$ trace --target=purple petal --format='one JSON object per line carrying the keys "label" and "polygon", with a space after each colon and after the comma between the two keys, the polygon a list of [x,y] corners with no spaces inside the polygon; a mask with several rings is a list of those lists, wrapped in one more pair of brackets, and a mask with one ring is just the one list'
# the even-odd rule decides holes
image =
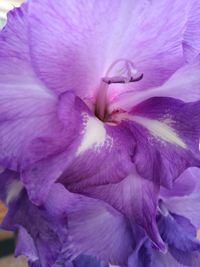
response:
{"label": "purple petal", "polygon": [[[38,258],[38,253],[34,244],[33,240],[26,230],[26,229],[21,226],[18,229],[17,242],[17,246],[15,250],[15,256],[19,256],[21,255],[26,256],[29,260],[29,266],[32,267],[39,267],[41,266],[40,262]],[[64,266],[68,267],[110,267],[106,263],[98,261],[95,258],[87,256],[79,256],[71,263],[68,264]]]}
{"label": "purple petal", "polygon": [[181,267],[185,266],[185,265],[178,263],[169,252],[165,254],[160,253],[158,252],[154,252],[153,267]]}
{"label": "purple petal", "polygon": [[25,228],[21,226],[19,226],[18,230],[17,241],[17,245],[15,251],[15,256],[22,256],[20,255],[26,256],[29,260],[30,265],[32,264],[37,266],[39,260],[38,257],[38,253],[36,248],[34,244],[34,242],[32,238]]}
{"label": "purple petal", "polygon": [[130,121],[126,120],[137,142],[137,148],[132,160],[136,165],[136,169],[141,176],[150,179],[157,177],[157,181],[163,185],[168,187],[172,187],[173,181],[186,169],[191,166],[200,166],[199,140],[200,136],[200,126],[199,122],[200,106],[200,102],[187,103],[171,98],[158,98],[152,98],[144,102],[137,106],[132,110],[131,115],[126,118],[131,120]]}
{"label": "purple petal", "polygon": [[[74,89],[79,96],[94,96],[94,92],[98,88],[100,80],[113,62],[120,58],[126,58],[134,61],[140,70],[145,73],[144,78],[138,85],[137,89],[146,88],[154,85],[159,85],[164,81],[177,69],[183,64],[184,60],[182,48],[183,35],[191,8],[191,3],[185,0],[173,1],[154,2],[139,1],[124,3],[124,1],[120,0],[114,2],[106,0],[102,1],[79,2],[73,1],[61,1],[57,2],[45,0],[43,1],[35,1],[30,3],[30,28],[31,50],[32,57],[35,69],[39,77],[53,90],[57,92],[62,92],[68,89]],[[157,17],[161,18],[158,23]]]}
{"label": "purple petal", "polygon": [[200,37],[199,39],[200,34],[200,30],[199,26],[200,20],[200,4],[198,0],[194,1],[193,0],[193,4],[191,12],[187,22],[187,27],[185,33],[184,32],[183,50],[186,58],[188,62],[192,61],[199,55],[200,51]]}
{"label": "purple petal", "polygon": [[[0,160],[1,164],[15,170],[22,168],[41,157],[42,156],[30,151],[30,145],[33,139],[37,138],[44,135],[48,136],[49,138],[56,134],[56,131],[61,130],[61,125],[56,119],[55,103],[49,99],[31,92],[31,88],[26,92],[15,90],[7,90],[4,86],[0,93],[0,115]],[[52,124],[54,124],[55,129],[52,129]]]}
{"label": "purple petal", "polygon": [[135,172],[132,169],[132,173],[121,182],[116,184],[94,187],[88,187],[84,189],[83,188],[79,189],[81,193],[87,194],[92,197],[104,200],[125,215],[133,224],[135,223],[141,226],[145,230],[147,234],[152,240],[161,250],[165,250],[165,246],[159,234],[156,223],[157,197],[158,197],[159,189],[158,185],[152,181],[150,181],[141,177]]}
{"label": "purple petal", "polygon": [[186,64],[175,72],[163,85],[156,87],[151,88],[146,91],[131,91],[123,93],[118,96],[110,103],[109,110],[110,112],[120,109],[124,110],[129,111],[135,106],[148,99],[152,97],[171,97],[182,100],[185,102],[190,102],[200,100],[200,89],[199,91],[200,83],[200,63],[199,58],[192,64]]}
{"label": "purple petal", "polygon": [[146,241],[142,241],[138,246],[132,255],[129,257],[128,266],[129,267],[137,266],[138,267],[158,267],[152,265],[153,257],[153,253],[152,248],[150,242]]}
{"label": "purple petal", "polygon": [[185,175],[185,179],[190,179],[191,175],[196,182],[196,186],[192,193],[183,197],[179,197],[173,196],[175,197],[168,198],[165,200],[167,208],[172,212],[175,213],[179,214],[186,217],[187,218],[191,221],[193,225],[195,225],[197,230],[200,226],[200,215],[199,217],[200,211],[200,173],[199,169],[191,168],[193,169],[189,169],[189,174],[188,176],[186,172]]}
{"label": "purple petal", "polygon": [[119,182],[129,174],[134,165],[131,160],[131,156],[134,152],[135,142],[130,134],[129,129],[128,130],[125,123],[118,126],[112,126],[104,124],[94,117],[86,117],[87,124],[82,135],[82,141],[77,151],[76,157],[59,180],[60,181],[68,186],[83,187],[91,185],[96,185]]}
{"label": "purple petal", "polygon": [[[10,78],[12,78],[12,74],[17,73],[18,70],[20,70],[18,63],[24,64],[28,64],[30,60],[29,52],[28,39],[28,24],[27,22],[28,4],[22,4],[20,8],[15,8],[8,13],[8,17],[6,26],[1,30],[0,37],[0,44],[1,49],[0,51],[1,63],[0,68],[2,72],[8,75],[7,71],[12,64],[12,72]],[[12,63],[16,63],[15,67]],[[5,77],[1,77],[2,80]]]}
{"label": "purple petal", "polygon": [[[117,265],[122,265],[126,263],[128,255],[131,253],[132,249],[131,232],[128,224],[122,215],[107,204],[101,201],[73,194],[67,193],[63,187],[59,185],[55,185],[50,194],[54,194],[57,199],[63,202],[65,196],[65,213],[67,217],[68,231],[70,236],[66,250],[69,249],[79,254],[93,255],[107,262]],[[52,196],[50,201],[47,202],[47,208],[55,211],[58,204],[54,200]]]}
{"label": "purple petal", "polygon": [[[43,206],[39,207],[35,206],[29,201],[25,192],[21,193],[17,200],[10,203],[7,215],[3,222],[2,227],[12,230],[16,230],[20,225],[27,230],[33,240],[38,253],[38,257],[42,267],[52,266],[54,263],[59,264],[67,263],[74,259],[81,254],[96,257],[105,261],[121,265],[125,264],[132,251],[131,231],[129,225],[122,215],[107,204],[100,201],[88,198],[83,196],[70,193],[60,184],[54,184],[51,189],[48,200]],[[26,255],[35,255],[31,244],[27,245],[27,250],[24,249],[24,243],[18,245],[18,255],[20,252],[26,252]],[[22,240],[25,242],[29,237]]]}
{"label": "purple petal", "polygon": [[109,265],[103,262],[100,262],[95,259],[95,258],[87,256],[79,256],[78,258],[74,260],[74,267],[109,267]]}
{"label": "purple petal", "polygon": [[161,216],[158,222],[160,232],[163,239],[168,245],[169,251],[176,260],[182,264],[189,266],[199,266],[200,254],[200,242],[196,238],[196,231],[195,227],[191,224],[189,220],[179,215],[173,214],[169,214],[165,216]]}
{"label": "purple petal", "polygon": [[[0,122],[0,162],[4,167],[8,167],[14,170],[21,171],[21,179],[26,186],[32,199],[38,203],[40,202],[34,194],[40,195],[44,200],[48,193],[48,189],[52,183],[59,177],[72,159],[80,142],[81,127],[83,127],[83,121],[76,103],[76,99],[72,93],[68,91],[65,103],[66,105],[63,114],[59,114],[58,106],[61,105],[62,100],[58,99],[55,103],[49,105],[48,101],[46,102],[35,96],[26,97],[25,94],[20,95],[16,89],[16,95],[12,92],[3,89],[0,93],[0,119],[3,119]],[[51,167],[51,173],[48,172]]]}
{"label": "purple petal", "polygon": [[191,252],[189,253],[185,253],[185,251],[175,249],[175,248],[171,249],[170,252],[171,254],[177,261],[178,262],[187,266],[198,267],[199,267],[200,259],[200,250]]}
{"label": "purple petal", "polygon": [[164,197],[169,198],[169,201],[171,197],[179,197],[188,195],[192,194],[195,189],[197,185],[197,180],[194,176],[193,172],[191,170],[195,168],[190,168],[185,171],[178,177],[174,183],[172,188],[170,190],[166,188],[162,187],[161,190],[160,194]]}
{"label": "purple petal", "polygon": [[[32,68],[29,57],[28,38],[26,15],[27,6],[25,3],[21,8],[15,9],[9,13],[7,25],[0,34],[0,45],[2,49],[0,51],[0,85],[1,89],[0,94],[0,164],[15,170],[24,169],[26,165],[34,162],[48,155],[53,153],[52,150],[59,150],[63,144],[62,141],[63,126],[57,117],[57,109],[58,101],[54,95],[38,80]],[[45,149],[35,152],[31,147],[32,141],[36,139],[46,139],[46,143]]]}
{"label": "purple petal", "polygon": [[195,227],[191,224],[189,220],[182,216],[174,214],[169,214],[165,216],[161,215],[158,221],[159,229],[163,238],[167,243],[168,245],[184,251],[191,251],[199,249],[199,244],[200,244],[196,239],[196,231]]}
{"label": "purple petal", "polygon": [[[39,204],[45,200],[52,183],[58,180],[62,183],[68,186],[84,187],[90,185],[114,183],[118,182],[125,178],[133,167],[131,156],[134,152],[135,143],[125,122],[118,126],[106,125],[91,114],[88,110],[83,102],[79,98],[75,98],[74,107],[71,103],[70,98],[71,93],[69,92],[60,97],[58,109],[58,116],[64,127],[63,133],[60,133],[55,139],[55,143],[48,139],[45,142],[45,132],[44,137],[33,140],[31,149],[39,155],[52,146],[51,152],[43,159],[27,167],[22,173],[22,180],[28,190],[29,196],[34,203]],[[69,108],[71,113],[69,114]]]}

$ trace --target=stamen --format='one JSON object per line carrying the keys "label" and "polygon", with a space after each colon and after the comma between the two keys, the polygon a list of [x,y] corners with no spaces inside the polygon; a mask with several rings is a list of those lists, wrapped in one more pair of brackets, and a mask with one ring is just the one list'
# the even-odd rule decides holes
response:
{"label": "stamen", "polygon": [[127,59],[118,59],[111,65],[106,73],[105,77],[102,78],[98,92],[96,99],[96,107],[95,112],[96,116],[102,120],[105,120],[106,117],[108,112],[107,109],[107,100],[108,88],[110,84],[115,83],[123,84],[140,81],[143,77],[143,74],[138,72],[138,71],[132,61],[131,61]]}
{"label": "stamen", "polygon": [[[115,77],[111,78],[102,78],[103,81],[108,84],[117,83],[127,83],[126,78],[124,77]],[[135,82],[139,81],[143,78],[143,74],[142,73],[139,77],[135,78],[131,77],[129,81],[130,82]]]}
{"label": "stamen", "polygon": [[[102,78],[103,81],[109,84],[114,83],[127,83],[139,81],[143,78],[143,74],[138,72],[133,62],[127,59],[118,59],[111,65],[106,74],[105,77]],[[117,73],[117,77],[116,75]]]}

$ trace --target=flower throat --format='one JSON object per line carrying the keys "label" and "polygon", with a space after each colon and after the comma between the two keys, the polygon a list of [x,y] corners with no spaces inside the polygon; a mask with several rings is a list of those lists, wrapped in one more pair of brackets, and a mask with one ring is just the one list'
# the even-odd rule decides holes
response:
{"label": "flower throat", "polygon": [[108,101],[107,97],[109,85],[112,84],[125,84],[139,81],[143,78],[143,74],[138,72],[133,62],[129,60],[125,59],[118,59],[111,65],[106,73],[105,77],[101,78],[101,80],[99,88],[96,99],[95,112],[95,114],[100,120],[105,121],[107,120],[108,113],[107,109]]}

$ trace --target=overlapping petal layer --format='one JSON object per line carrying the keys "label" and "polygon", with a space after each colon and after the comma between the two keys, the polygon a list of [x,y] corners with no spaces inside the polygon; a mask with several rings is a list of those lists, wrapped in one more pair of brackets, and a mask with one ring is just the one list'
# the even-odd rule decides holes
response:
{"label": "overlapping petal layer", "polygon": [[179,215],[173,214],[169,214],[165,216],[161,216],[158,222],[159,227],[161,235],[163,239],[168,245],[169,251],[174,258],[181,264],[188,266],[199,266],[200,256],[200,242],[196,238],[196,230],[189,220]]}
{"label": "overlapping petal layer", "polygon": [[[124,122],[120,126],[106,125],[98,119],[91,113],[83,102],[79,98],[74,97],[74,104],[72,108],[69,122],[69,108],[70,96],[74,95],[69,92],[61,96],[58,108],[58,117],[62,123],[64,128],[64,139],[60,139],[59,134],[57,137],[58,145],[62,145],[62,149],[51,154],[24,169],[22,173],[22,180],[28,190],[29,195],[34,202],[38,204],[44,200],[52,183],[58,180],[67,186],[74,184],[78,187],[82,188],[90,185],[114,183],[118,182],[125,178],[130,172],[134,165],[131,159],[134,152],[135,143],[129,130]],[[49,139],[45,143],[45,134],[43,138],[35,138],[32,143],[32,149],[40,154],[40,150],[48,149]]]}
{"label": "overlapping petal layer", "polygon": [[[64,144],[61,142],[63,135],[66,140],[66,132],[63,134],[63,127],[57,118],[57,100],[49,90],[42,84],[33,71],[30,59],[28,43],[27,14],[27,6],[25,3],[21,8],[15,9],[9,13],[7,26],[2,31],[0,37],[0,56],[1,60],[0,71],[0,149],[0,164],[15,170],[23,169],[27,165],[44,157],[60,149]],[[41,149],[37,154],[31,146],[32,141],[37,138],[45,139],[46,143],[45,149]],[[57,144],[59,139],[61,143]]]}
{"label": "overlapping petal layer", "polygon": [[[157,205],[158,196],[159,192],[159,185],[154,181],[150,181],[139,176],[135,170],[132,170],[131,174],[125,178],[122,182],[115,184],[111,185],[107,185],[95,187],[89,187],[85,189],[78,189],[83,193],[95,198],[101,199],[105,201],[111,205],[118,210],[128,218],[132,224],[137,224],[141,226],[159,249],[164,251],[166,248],[159,234],[156,223]],[[73,185],[69,188],[74,191]]]}
{"label": "overlapping petal layer", "polygon": [[[22,253],[28,256],[31,262],[40,261],[41,267],[59,266],[63,266],[74,259],[81,254],[90,255],[114,264],[125,265],[129,255],[132,251],[131,229],[124,216],[107,204],[101,201],[88,198],[83,196],[70,193],[61,185],[56,184],[50,189],[49,200],[43,206],[39,207],[35,206],[28,200],[26,192],[23,190],[16,199],[10,202],[8,213],[1,226],[10,230],[19,230],[19,241],[16,253],[18,255]],[[107,230],[110,234],[108,235]]]}
{"label": "overlapping petal layer", "polygon": [[[189,192],[181,197],[177,194],[175,195],[174,193],[173,197],[166,198],[165,200],[167,208],[172,212],[183,216],[189,219],[196,228],[197,230],[200,226],[200,220],[199,216],[200,208],[199,202],[200,204],[200,196],[199,194],[200,190],[200,186],[199,182],[200,174],[199,169],[195,168],[191,168],[186,172],[182,175],[182,180],[186,180],[183,182],[187,185],[188,183],[190,186],[191,175],[194,182],[195,180],[195,186],[192,191],[193,192]],[[178,182],[179,178],[177,181]]]}
{"label": "overlapping petal layer", "polygon": [[[186,197],[182,196],[172,197],[173,201],[173,205],[168,205],[168,201],[170,203],[171,198],[170,194],[165,200],[163,197],[159,201],[157,217],[158,228],[162,238],[168,247],[168,252],[165,254],[158,252],[149,240],[145,238],[141,239],[133,253],[129,258],[129,266],[139,266],[143,267],[147,266],[162,267],[160,266],[168,267],[169,264],[176,267],[189,266],[199,266],[200,256],[200,242],[198,241],[196,236],[197,234],[198,225],[194,226],[193,224],[199,216],[196,213],[196,216],[191,216],[187,217],[187,212],[185,212],[184,216],[180,215],[180,211],[177,205],[182,200]],[[197,183],[196,190],[193,186],[193,192],[186,192],[187,198],[189,199],[193,199],[193,195],[199,194],[199,180],[195,177]],[[182,180],[190,178],[191,174],[187,170],[181,178]],[[198,199],[189,208],[195,212],[195,206],[194,204],[198,205]],[[188,185],[190,182],[188,179]],[[183,191],[180,192],[183,194]],[[178,190],[178,194],[180,193]],[[172,211],[176,213],[172,213]],[[186,208],[187,211],[187,205]]]}
{"label": "overlapping petal layer", "polygon": [[199,166],[200,162],[199,143],[200,129],[199,124],[200,102],[185,103],[179,100],[171,98],[163,98],[155,97],[144,102],[132,109],[130,116],[127,116],[127,121],[137,143],[136,150],[133,159],[137,170],[140,175],[148,179],[157,179],[163,185],[168,186],[172,186],[173,181],[186,169],[191,166]]}
{"label": "overlapping petal layer", "polygon": [[172,197],[180,197],[180,199],[183,199],[184,196],[188,196],[194,193],[196,190],[197,185],[198,181],[198,176],[196,176],[194,170],[196,169],[194,168],[190,168],[188,169],[182,173],[174,183],[172,188],[170,189],[166,189],[168,188],[161,187],[160,194],[162,197],[167,199],[169,200],[174,198]]}
{"label": "overlapping petal layer", "polygon": [[[41,267],[44,266],[40,263],[41,261],[38,256],[38,253],[35,246],[34,241],[26,229],[19,225],[18,229],[17,246],[15,252],[15,256],[25,255],[28,259],[28,263],[30,267]],[[110,266],[106,263],[102,261],[100,261],[93,257],[89,256],[81,255],[71,262],[65,263],[63,263],[65,267],[108,267]],[[57,264],[57,263],[53,265],[54,267],[61,266],[60,263]]]}
{"label": "overlapping petal layer", "polygon": [[[138,245],[136,249],[133,253],[129,258],[128,263],[128,267],[134,267],[132,266],[143,267],[152,267],[153,262],[152,249],[150,242],[146,241],[148,240],[143,239]],[[155,266],[157,267],[157,265]]]}

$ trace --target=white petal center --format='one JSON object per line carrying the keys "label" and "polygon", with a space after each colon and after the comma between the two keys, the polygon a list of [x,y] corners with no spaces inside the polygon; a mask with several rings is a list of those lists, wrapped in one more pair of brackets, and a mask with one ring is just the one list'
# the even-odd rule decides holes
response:
{"label": "white petal center", "polygon": [[85,126],[83,134],[83,138],[81,143],[77,151],[77,156],[83,153],[94,146],[97,151],[99,150],[97,149],[101,147],[105,144],[106,138],[106,130],[103,123],[99,120],[96,118],[90,117],[86,114],[84,114],[85,124]]}
{"label": "white petal center", "polygon": [[179,146],[185,149],[187,148],[187,146],[183,140],[182,140],[171,126],[169,126],[170,120],[168,119],[162,122],[157,120],[154,120],[138,116],[129,116],[128,119],[132,119],[131,120],[136,122],[148,129],[151,133],[152,135],[161,139],[172,144],[178,145]]}

